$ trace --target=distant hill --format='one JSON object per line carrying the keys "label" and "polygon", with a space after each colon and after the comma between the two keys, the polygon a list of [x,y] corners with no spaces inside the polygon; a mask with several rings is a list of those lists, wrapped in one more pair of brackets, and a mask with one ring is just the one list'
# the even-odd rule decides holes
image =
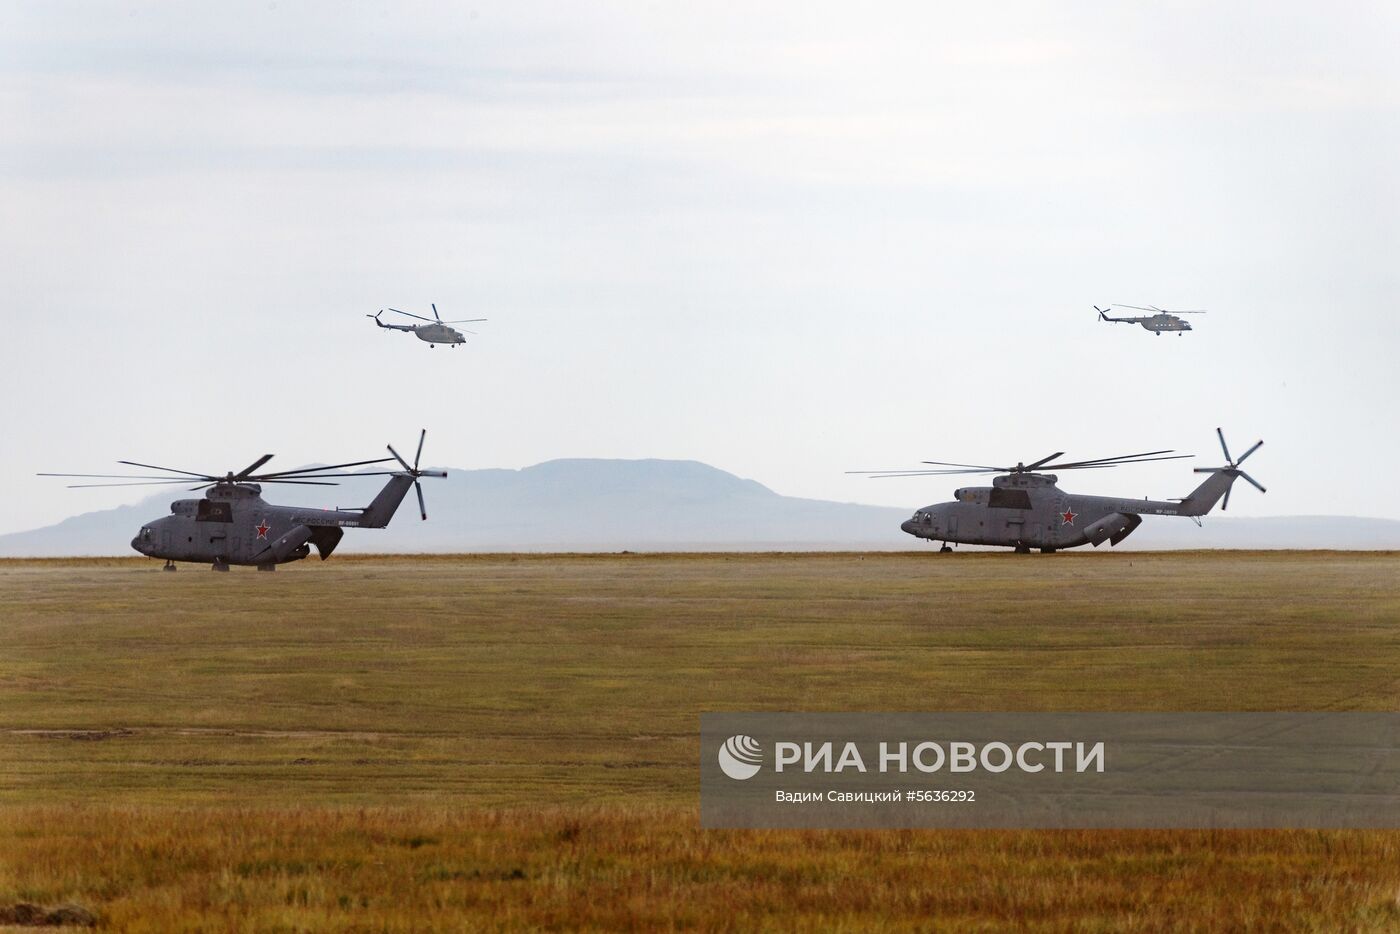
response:
{"label": "distant hill", "polygon": [[[757,483],[695,461],[565,459],[517,470],[452,470],[447,479],[423,481],[430,521],[419,522],[412,492],[387,530],[349,532],[340,549],[364,552],[899,549],[929,547],[900,532],[899,525],[919,502],[903,509],[785,497]],[[1400,549],[1400,521],[1326,516],[1253,518],[1208,517],[1202,529],[1185,519],[1148,518],[1121,548],[1275,548]],[[144,522],[167,513],[170,500],[196,494],[173,494],[166,490],[131,506],[82,514],[49,527],[0,536],[0,556],[132,555],[128,542]],[[279,502],[324,506],[366,505],[382,484],[382,478],[350,478],[339,488],[267,487],[269,497]]]}

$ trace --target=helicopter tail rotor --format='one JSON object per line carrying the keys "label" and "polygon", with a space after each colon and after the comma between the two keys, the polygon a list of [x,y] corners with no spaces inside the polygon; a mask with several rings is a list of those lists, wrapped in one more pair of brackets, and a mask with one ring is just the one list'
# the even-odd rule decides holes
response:
{"label": "helicopter tail rotor", "polygon": [[390,445],[386,445],[389,452],[402,466],[405,472],[412,477],[415,490],[420,507],[420,516],[423,521],[427,519],[425,502],[419,478],[424,476],[445,478],[448,474],[444,471],[420,470],[419,464],[427,429],[421,429],[420,438],[412,466]]}
{"label": "helicopter tail rotor", "polygon": [[1195,468],[1194,473],[1222,475],[1229,478],[1229,484],[1225,487],[1221,507],[1222,511],[1227,509],[1234,478],[1243,478],[1262,493],[1267,492],[1266,488],[1238,466],[1242,463],[1263,445],[1263,441],[1259,440],[1237,459],[1232,458],[1222,430],[1218,426],[1217,433],[1226,461],[1226,466],[1211,468]]}

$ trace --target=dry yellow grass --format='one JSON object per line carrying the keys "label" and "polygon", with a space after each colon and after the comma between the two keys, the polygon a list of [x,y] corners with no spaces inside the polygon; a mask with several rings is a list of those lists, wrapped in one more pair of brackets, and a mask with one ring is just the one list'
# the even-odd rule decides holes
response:
{"label": "dry yellow grass", "polygon": [[781,929],[1386,929],[1400,926],[1400,834],[1387,832],[703,832],[696,825],[697,714],[718,709],[875,710],[1394,709],[1400,692],[1400,557],[1392,554],[1183,554],[1159,555],[828,555],[351,557],[266,575],[187,568],[172,576],[141,560],[0,563],[0,902],[80,903],[116,930],[407,930],[476,928]]}
{"label": "dry yellow grass", "polygon": [[1390,833],[1213,832],[698,832],[693,810],[643,804],[633,807],[469,811],[433,808],[24,808],[9,813],[26,829],[8,838],[5,886],[35,900],[69,899],[76,891],[99,906],[105,925],[122,930],[419,930],[604,928],[630,930],[968,930],[1013,927],[1032,930],[1383,929],[1400,925],[1395,874],[1400,841]]}

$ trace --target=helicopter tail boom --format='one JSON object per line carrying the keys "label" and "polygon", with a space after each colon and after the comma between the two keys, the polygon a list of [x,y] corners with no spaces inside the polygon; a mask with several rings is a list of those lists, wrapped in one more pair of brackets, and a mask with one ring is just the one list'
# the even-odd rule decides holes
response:
{"label": "helicopter tail boom", "polygon": [[386,527],[414,482],[414,477],[406,475],[394,475],[360,516],[358,524],[360,528],[382,528]]}
{"label": "helicopter tail boom", "polygon": [[373,315],[366,315],[374,320],[377,326],[384,329],[388,329],[406,331],[412,331],[416,329],[412,326],[408,326],[389,324],[384,323],[380,318],[383,313],[382,308],[379,312]]}
{"label": "helicopter tail boom", "polygon": [[1185,516],[1203,516],[1209,513],[1215,506],[1229,491],[1240,472],[1226,468],[1215,471],[1189,495],[1180,502],[1179,514]]}
{"label": "helicopter tail boom", "polygon": [[1211,468],[1196,468],[1194,472],[1209,474],[1206,480],[1182,502],[1179,515],[1200,516],[1207,514],[1223,496],[1222,510],[1228,509],[1230,492],[1235,480],[1242,477],[1261,492],[1266,492],[1266,488],[1238,466],[1262,446],[1264,442],[1260,440],[1237,458],[1231,456],[1221,429],[1217,427],[1217,433],[1226,461],[1226,466]]}

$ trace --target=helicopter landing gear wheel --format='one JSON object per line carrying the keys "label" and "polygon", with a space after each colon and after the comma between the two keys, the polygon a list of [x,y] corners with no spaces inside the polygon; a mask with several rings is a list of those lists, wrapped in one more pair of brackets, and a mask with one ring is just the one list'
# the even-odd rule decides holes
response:
{"label": "helicopter landing gear wheel", "polygon": [[229,572],[229,566],[226,560],[222,558],[215,558],[211,569],[218,572]]}
{"label": "helicopter landing gear wheel", "polygon": [[173,560],[167,559],[165,564],[162,569],[163,571],[172,572],[179,570]]}
{"label": "helicopter landing gear wheel", "polygon": [[1029,554],[1031,550],[1028,545],[1018,543],[1015,547],[1015,553],[1020,554]]}
{"label": "helicopter landing gear wheel", "polygon": [[950,553],[954,550],[945,543],[939,549],[939,553]]}

